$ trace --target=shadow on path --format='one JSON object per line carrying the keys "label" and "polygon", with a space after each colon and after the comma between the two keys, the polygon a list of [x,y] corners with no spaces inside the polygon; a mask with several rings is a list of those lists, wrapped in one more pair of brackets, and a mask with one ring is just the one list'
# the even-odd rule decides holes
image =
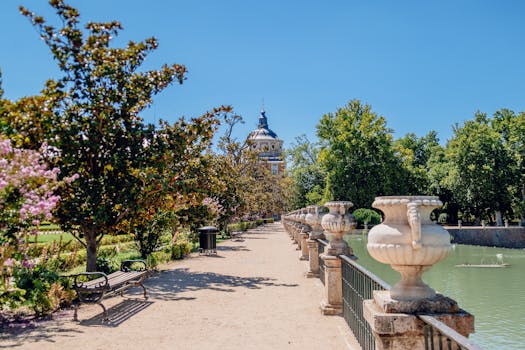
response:
{"label": "shadow on path", "polygon": [[[148,293],[151,297],[163,300],[179,300],[182,298],[177,296],[178,293],[207,289],[222,292],[235,292],[235,287],[242,287],[250,289],[259,289],[265,287],[275,287],[279,286],[290,287],[297,287],[299,284],[293,284],[277,283],[276,279],[264,277],[244,277],[220,274],[209,272],[199,272],[191,271],[187,268],[182,268],[167,271],[163,271],[149,278],[145,283]],[[195,298],[185,298],[189,300]]]}
{"label": "shadow on path", "polygon": [[12,324],[8,327],[0,329],[0,349],[12,349],[30,342],[40,342],[55,343],[57,337],[73,337],[84,332],[70,327],[64,324],[58,324],[52,321],[46,321],[38,320],[23,325],[17,324]]}
{"label": "shadow on path", "polygon": [[108,309],[109,321],[105,322],[103,320],[103,313],[98,314],[87,320],[80,321],[80,325],[87,326],[94,326],[117,327],[124,322],[140,312],[150,306],[154,302],[141,299],[127,299],[113,306]]}
{"label": "shadow on path", "polygon": [[219,246],[221,245],[217,246],[217,251],[251,251],[251,249],[249,249],[245,246]]}

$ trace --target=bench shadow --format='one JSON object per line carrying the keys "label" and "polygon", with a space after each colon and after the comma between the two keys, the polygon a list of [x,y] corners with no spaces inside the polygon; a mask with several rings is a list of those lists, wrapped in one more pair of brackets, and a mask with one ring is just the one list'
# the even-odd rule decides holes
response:
{"label": "bench shadow", "polygon": [[[180,300],[177,294],[190,291],[195,291],[205,289],[221,292],[235,292],[235,287],[241,287],[251,289],[260,289],[264,287],[277,287],[281,286],[290,287],[297,287],[299,284],[294,284],[278,283],[276,279],[264,277],[246,277],[227,275],[208,272],[199,272],[191,271],[187,268],[181,268],[172,270],[162,271],[147,279],[145,283],[149,295],[153,298],[164,300]],[[196,298],[187,298],[191,300]]]}
{"label": "bench shadow", "polygon": [[104,322],[102,312],[96,315],[89,319],[80,321],[79,325],[86,326],[96,326],[113,327],[117,327],[127,320],[153,304],[154,302],[142,299],[127,299],[109,308],[108,309],[109,320]]}

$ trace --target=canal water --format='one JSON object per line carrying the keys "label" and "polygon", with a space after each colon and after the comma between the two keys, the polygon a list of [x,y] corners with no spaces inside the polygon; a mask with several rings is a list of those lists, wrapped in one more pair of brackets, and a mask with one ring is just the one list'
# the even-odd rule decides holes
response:
{"label": "canal water", "polygon": [[[511,249],[462,245],[454,245],[452,251],[446,259],[434,266],[423,275],[423,280],[437,291],[456,300],[461,308],[475,315],[475,333],[469,337],[484,349],[525,349],[525,249]],[[391,285],[395,284],[400,279],[399,274],[386,265],[378,262],[371,258],[366,249],[366,235],[353,234],[345,237],[358,258],[357,262]],[[461,264],[496,264],[498,261],[497,254],[503,254],[503,262],[512,266],[503,268],[467,268],[454,266]]]}

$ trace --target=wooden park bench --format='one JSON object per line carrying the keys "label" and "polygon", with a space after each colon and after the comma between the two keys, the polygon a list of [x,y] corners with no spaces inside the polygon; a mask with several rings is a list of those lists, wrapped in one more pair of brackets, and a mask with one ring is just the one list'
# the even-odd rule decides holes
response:
{"label": "wooden park bench", "polygon": [[[108,313],[105,307],[102,303],[103,298],[120,293],[121,296],[127,288],[138,286],[143,288],[144,299],[148,299],[146,289],[143,284],[144,279],[149,275],[149,271],[144,260],[126,260],[121,263],[120,270],[107,275],[102,272],[85,272],[74,275],[73,287],[78,296],[79,303],[75,305],[74,320],[78,322],[77,314],[78,308],[81,303],[97,303],[103,308],[103,321],[109,321]],[[134,264],[140,265],[139,268],[131,269]]]}

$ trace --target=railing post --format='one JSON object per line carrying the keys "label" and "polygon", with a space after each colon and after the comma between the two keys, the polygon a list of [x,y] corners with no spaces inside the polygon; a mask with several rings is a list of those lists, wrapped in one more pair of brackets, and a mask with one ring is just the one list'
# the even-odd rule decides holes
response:
{"label": "railing post", "polygon": [[325,251],[321,256],[325,269],[324,295],[320,306],[323,314],[328,315],[337,314],[341,313],[343,309],[342,288],[342,278],[341,261],[338,256],[344,254],[350,255],[352,251],[346,242],[342,238],[344,232],[348,232],[355,227],[355,221],[352,216],[348,213],[348,209],[352,206],[353,203],[346,201],[340,202],[329,202],[324,205],[329,208],[330,212],[323,216],[321,224],[327,233],[334,236],[330,241],[330,243]]}
{"label": "railing post", "polygon": [[306,222],[310,227],[310,231],[308,239],[306,243],[308,247],[308,257],[309,263],[308,270],[305,276],[309,278],[315,277],[319,277],[319,259],[318,244],[317,239],[323,239],[325,238],[321,224],[322,216],[320,212],[321,207],[313,205],[306,208],[310,211],[309,212],[306,217]]}
{"label": "railing post", "polygon": [[436,335],[425,337],[424,329],[426,324],[420,315],[431,315],[437,320],[436,324],[444,324],[465,337],[474,331],[474,319],[472,315],[460,309],[455,301],[436,292],[421,280],[421,274],[446,257],[451,248],[449,233],[440,226],[436,225],[430,221],[430,213],[443,204],[437,197],[421,196],[401,196],[397,197],[377,197],[372,206],[384,212],[385,218],[381,224],[374,227],[369,231],[367,248],[371,256],[382,263],[389,264],[403,277],[390,291],[373,291],[373,299],[363,301],[363,314],[370,327],[375,338],[375,350],[388,350],[407,349],[416,350],[431,348],[441,349],[443,345],[440,332],[429,333]]}
{"label": "railing post", "polygon": [[425,337],[425,324],[419,316],[430,315],[465,337],[474,332],[474,317],[469,313],[460,309],[455,301],[439,294],[435,297],[422,302],[402,302],[391,299],[389,291],[373,291],[373,299],[364,301],[363,306],[364,318],[369,324],[375,339],[375,350],[395,350],[408,349],[419,350],[430,349],[425,344],[434,343],[436,349],[440,348],[438,344],[442,341],[437,339],[437,334],[430,338]]}
{"label": "railing post", "polygon": [[311,278],[315,278],[319,277],[319,263],[318,242],[309,238],[306,242],[308,246],[309,259],[309,264],[308,266],[309,268],[305,275],[306,277]]}
{"label": "railing post", "polygon": [[341,260],[336,256],[324,254],[321,257],[323,261],[325,269],[324,294],[320,305],[321,311],[324,315],[333,315],[342,313],[343,308],[342,293],[342,279]]}

